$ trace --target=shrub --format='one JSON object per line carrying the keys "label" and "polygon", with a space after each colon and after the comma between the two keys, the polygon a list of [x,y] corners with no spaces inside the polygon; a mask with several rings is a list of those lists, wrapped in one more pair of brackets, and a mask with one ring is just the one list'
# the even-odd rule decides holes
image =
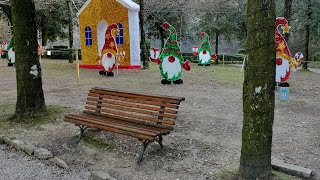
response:
{"label": "shrub", "polygon": [[[242,63],[244,58],[244,55],[242,54],[237,54],[225,53],[224,56],[224,62],[227,63]],[[222,64],[223,60],[223,54],[218,54],[218,58],[219,62],[221,62]]]}
{"label": "shrub", "polygon": [[237,54],[246,54],[246,50],[244,49],[238,49],[237,52]]}
{"label": "shrub", "polygon": [[314,61],[320,61],[320,52],[316,52],[312,57],[311,60]]}

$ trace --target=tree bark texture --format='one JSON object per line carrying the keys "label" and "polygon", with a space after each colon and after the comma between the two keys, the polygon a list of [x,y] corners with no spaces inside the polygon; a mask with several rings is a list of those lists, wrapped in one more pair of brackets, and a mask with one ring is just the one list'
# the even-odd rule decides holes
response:
{"label": "tree bark texture", "polygon": [[[285,4],[284,15],[284,19],[285,17],[290,25],[291,16],[292,4],[292,0],[285,0]],[[290,33],[285,33],[285,38],[287,42],[289,41]]]}
{"label": "tree bark texture", "polygon": [[309,61],[309,47],[310,35],[310,31],[311,17],[312,13],[311,8],[312,4],[311,0],[310,0],[308,1],[307,2],[307,18],[305,28],[305,40],[304,44],[305,54],[305,60],[306,62],[303,63],[303,69],[308,69],[308,63],[307,61]]}
{"label": "tree bark texture", "polygon": [[72,2],[71,0],[67,0],[68,9],[69,21],[69,63],[73,63],[74,62],[73,53],[73,22],[72,7]]}
{"label": "tree bark texture", "polygon": [[140,10],[139,14],[140,30],[141,38],[140,42],[140,46],[141,50],[140,55],[142,59],[143,64],[143,68],[147,68],[149,67],[148,58],[148,53],[146,43],[146,35],[144,29],[144,1],[142,0],[140,0]]}
{"label": "tree bark texture", "polygon": [[[219,45],[218,46],[219,42],[219,33],[217,30],[215,37],[215,54],[218,55],[218,51]],[[215,63],[216,65],[219,64],[218,60],[216,60]]]}
{"label": "tree bark texture", "polygon": [[263,179],[269,180],[271,177],[271,159],[272,137],[272,129],[274,117],[275,97],[274,90],[275,92],[275,45],[274,41],[275,37],[275,0],[248,0],[247,9],[247,44],[248,59],[245,66],[245,77],[243,87],[243,110],[244,114],[243,118],[242,141],[239,175],[239,180],[265,180]]}
{"label": "tree bark texture", "polygon": [[12,11],[13,17],[13,31],[15,47],[16,67],[17,92],[16,115],[18,117],[31,116],[35,113],[39,112],[45,109],[45,101],[42,87],[41,68],[40,63],[38,58],[37,37],[37,32],[35,14],[35,8],[33,0],[11,0]]}

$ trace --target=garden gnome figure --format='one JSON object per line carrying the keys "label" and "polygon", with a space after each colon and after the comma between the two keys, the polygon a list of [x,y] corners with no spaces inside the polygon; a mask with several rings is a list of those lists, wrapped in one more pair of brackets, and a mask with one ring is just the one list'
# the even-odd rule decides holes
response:
{"label": "garden gnome figure", "polygon": [[163,79],[162,78],[161,84],[171,84],[171,80],[175,84],[182,84],[183,80],[181,79],[182,69],[183,68],[188,71],[191,69],[190,64],[189,66],[190,61],[184,61],[180,48],[177,41],[177,36],[175,28],[171,25],[166,22],[162,25],[164,29],[170,31],[170,35],[166,42],[162,51],[159,58],[161,60],[155,59],[151,59],[151,61],[155,62],[159,64],[160,64],[160,72]]}
{"label": "garden gnome figure", "polygon": [[199,48],[197,53],[195,53],[193,54],[198,56],[198,65],[203,66],[201,65],[210,66],[212,60],[216,60],[217,58],[216,54],[212,54],[211,50],[211,46],[209,42],[209,35],[207,33],[203,32],[202,31],[201,36],[205,38],[204,39],[202,43],[200,48]]}
{"label": "garden gnome figure", "polygon": [[116,66],[116,63],[119,62],[120,55],[118,54],[118,50],[117,45],[115,39],[115,35],[119,33],[119,29],[117,25],[117,24],[114,23],[109,25],[107,29],[105,35],[105,43],[102,50],[102,55],[100,63],[101,69],[98,74],[110,76],[114,76],[114,72],[113,71]]}

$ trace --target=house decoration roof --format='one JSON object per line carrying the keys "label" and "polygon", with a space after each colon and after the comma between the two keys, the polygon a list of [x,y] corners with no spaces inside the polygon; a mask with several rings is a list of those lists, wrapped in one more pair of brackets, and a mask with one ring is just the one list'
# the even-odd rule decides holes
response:
{"label": "house decoration roof", "polygon": [[[123,6],[127,8],[129,10],[134,11],[138,11],[140,10],[140,6],[131,0],[115,0]],[[86,7],[90,4],[91,0],[87,0],[85,3],[77,13],[77,17],[78,16],[84,11]]]}

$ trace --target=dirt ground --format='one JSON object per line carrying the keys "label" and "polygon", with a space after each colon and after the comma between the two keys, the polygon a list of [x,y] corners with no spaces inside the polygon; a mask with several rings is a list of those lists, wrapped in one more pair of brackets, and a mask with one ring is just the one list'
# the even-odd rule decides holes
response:
{"label": "dirt ground", "polygon": [[[77,82],[75,64],[70,64],[63,60],[42,60],[43,87],[47,106],[56,105],[65,107],[72,112],[79,112],[83,109],[87,93],[90,88],[95,86],[146,93],[185,97],[186,101],[181,103],[175,127],[172,133],[164,137],[164,144],[165,148],[161,150],[156,142],[150,145],[147,149],[142,165],[136,165],[134,161],[136,154],[141,149],[141,145],[137,139],[107,133],[97,132],[93,133],[105,139],[107,143],[112,144],[112,148],[105,150],[91,147],[82,142],[74,149],[70,144],[79,131],[73,124],[63,122],[62,117],[55,122],[32,128],[27,130],[19,126],[3,129],[0,135],[14,136],[22,140],[51,150],[54,154],[67,162],[74,171],[87,171],[98,170],[107,172],[117,179],[164,179],[168,180],[185,179],[216,179],[216,175],[225,170],[236,169],[239,165],[241,142],[242,118],[242,90],[243,74],[240,67],[230,66],[197,67],[194,63],[190,72],[184,71],[182,77],[184,84],[180,85],[160,85],[161,78],[157,65],[152,64],[149,70],[120,70],[119,75],[112,78],[99,75],[97,70],[80,69],[81,81],[79,86]],[[320,74],[307,71],[299,71],[291,75],[290,82],[290,101],[279,101],[277,89],[276,94],[276,101],[273,142],[273,156],[289,163],[309,168],[315,171],[315,179],[320,179],[320,81]],[[0,63],[0,96],[1,108],[5,108],[7,104],[13,106],[16,100],[15,67],[7,67],[6,60]],[[4,117],[4,110],[0,111]]]}

